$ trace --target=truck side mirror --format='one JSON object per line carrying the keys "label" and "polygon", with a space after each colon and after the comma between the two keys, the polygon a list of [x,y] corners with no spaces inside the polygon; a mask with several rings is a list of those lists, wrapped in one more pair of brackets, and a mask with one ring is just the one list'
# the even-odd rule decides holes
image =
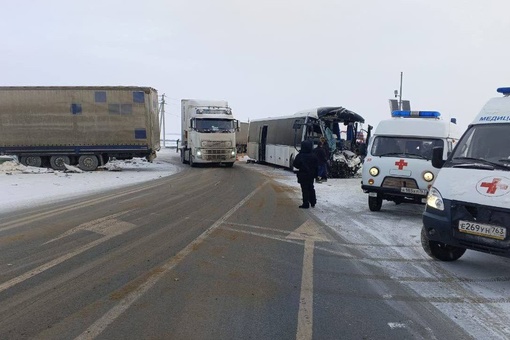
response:
{"label": "truck side mirror", "polygon": [[441,169],[445,162],[443,159],[444,148],[442,147],[434,147],[432,151],[432,166],[439,169],[440,167]]}

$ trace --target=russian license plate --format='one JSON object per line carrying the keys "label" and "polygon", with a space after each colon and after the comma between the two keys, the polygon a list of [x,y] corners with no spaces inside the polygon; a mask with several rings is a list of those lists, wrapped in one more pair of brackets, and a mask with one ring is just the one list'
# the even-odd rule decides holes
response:
{"label": "russian license plate", "polygon": [[401,187],[401,192],[403,193],[418,194],[423,195],[427,195],[428,192],[427,189],[420,189],[404,187]]}
{"label": "russian license plate", "polygon": [[459,232],[481,236],[495,239],[504,240],[506,236],[506,228],[490,225],[473,222],[459,220]]}

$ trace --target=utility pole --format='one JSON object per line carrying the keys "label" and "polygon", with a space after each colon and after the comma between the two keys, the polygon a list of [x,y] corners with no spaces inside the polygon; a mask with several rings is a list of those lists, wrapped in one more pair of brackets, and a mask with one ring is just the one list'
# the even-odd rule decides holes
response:
{"label": "utility pole", "polygon": [[165,125],[166,127],[165,120],[165,94],[163,94],[161,100],[159,109],[160,115],[160,127],[162,127],[163,139],[163,146],[166,147],[166,134]]}

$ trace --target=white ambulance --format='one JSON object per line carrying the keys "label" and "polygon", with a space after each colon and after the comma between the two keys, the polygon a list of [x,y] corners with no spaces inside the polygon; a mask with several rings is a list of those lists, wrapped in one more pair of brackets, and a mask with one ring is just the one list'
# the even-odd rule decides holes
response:
{"label": "white ambulance", "polygon": [[445,162],[441,158],[442,150],[434,149],[433,166],[442,167],[429,193],[423,219],[423,226],[421,235],[422,245],[427,254],[433,258],[444,261],[455,261],[465,253],[466,249],[470,249],[507,257],[510,257],[510,88],[498,88],[498,92],[504,96],[490,99],[456,145],[455,149]]}
{"label": "white ambulance", "polygon": [[429,189],[439,170],[434,168],[431,163],[433,147],[442,147],[444,160],[453,149],[454,144],[458,139],[459,135],[454,119],[446,121],[440,118],[440,113],[436,111],[393,111],[391,119],[381,121],[377,126],[367,148],[367,154],[364,160],[362,172],[362,190],[368,194],[368,206],[371,211],[377,211],[381,209],[383,200],[392,201],[396,204],[405,203],[425,203]]}

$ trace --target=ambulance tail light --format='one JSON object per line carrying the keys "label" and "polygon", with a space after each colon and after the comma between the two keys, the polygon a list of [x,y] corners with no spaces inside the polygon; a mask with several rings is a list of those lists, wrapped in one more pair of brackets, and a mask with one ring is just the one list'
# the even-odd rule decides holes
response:
{"label": "ambulance tail light", "polygon": [[392,117],[400,117],[409,118],[413,117],[424,118],[439,118],[440,116],[440,112],[434,111],[412,111],[398,110],[392,112]]}
{"label": "ambulance tail light", "polygon": [[442,211],[444,210],[444,205],[442,197],[440,193],[436,188],[432,187],[429,192],[427,198],[427,206]]}

